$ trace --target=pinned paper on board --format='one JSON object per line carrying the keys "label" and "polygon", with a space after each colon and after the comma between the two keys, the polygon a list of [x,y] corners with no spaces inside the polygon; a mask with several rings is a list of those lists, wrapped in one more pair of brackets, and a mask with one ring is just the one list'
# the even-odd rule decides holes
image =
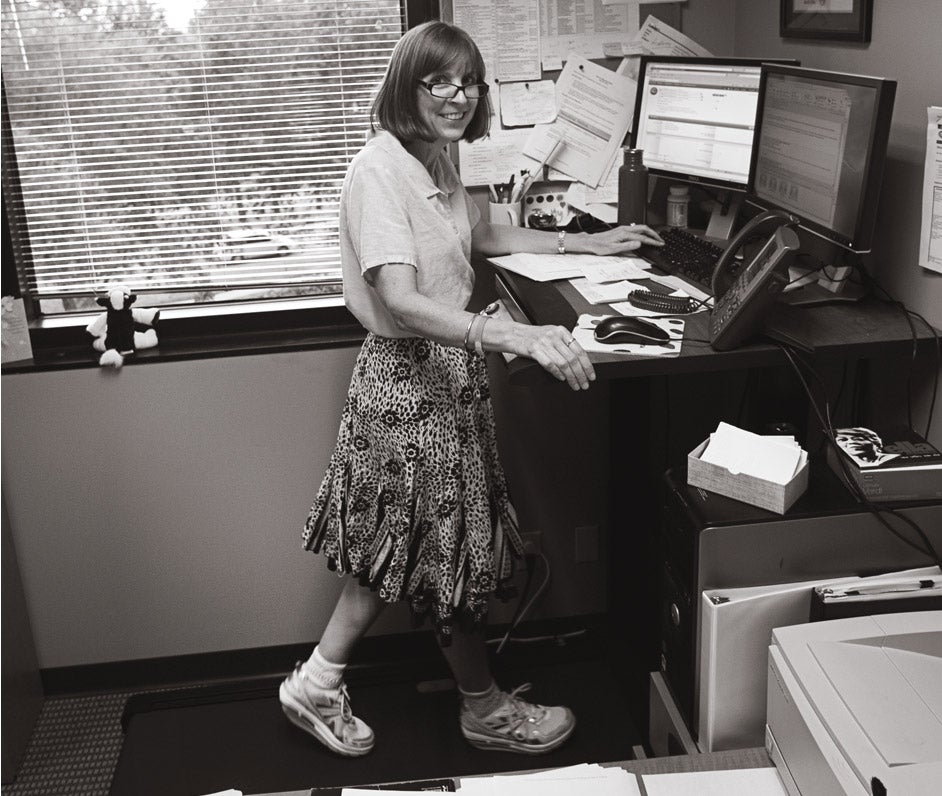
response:
{"label": "pinned paper on board", "polygon": [[554,168],[595,189],[608,174],[614,155],[621,145],[628,131],[633,113],[637,83],[587,59],[577,56],[569,58],[556,86],[558,111],[556,121],[551,125],[535,126],[524,150],[525,154],[540,161],[559,137],[567,145],[552,162]]}
{"label": "pinned paper on board", "polygon": [[552,123],[557,116],[555,83],[551,80],[539,80],[508,83],[501,83],[499,87],[501,120],[505,127],[531,126],[535,125]]}

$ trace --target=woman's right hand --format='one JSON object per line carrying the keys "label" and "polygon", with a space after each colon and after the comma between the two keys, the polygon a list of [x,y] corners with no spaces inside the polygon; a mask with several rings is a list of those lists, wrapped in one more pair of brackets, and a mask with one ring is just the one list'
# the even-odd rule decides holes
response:
{"label": "woman's right hand", "polygon": [[595,378],[595,372],[587,354],[568,330],[561,326],[532,326],[518,323],[517,330],[521,344],[519,354],[533,359],[558,380],[567,382],[573,390],[586,390]]}

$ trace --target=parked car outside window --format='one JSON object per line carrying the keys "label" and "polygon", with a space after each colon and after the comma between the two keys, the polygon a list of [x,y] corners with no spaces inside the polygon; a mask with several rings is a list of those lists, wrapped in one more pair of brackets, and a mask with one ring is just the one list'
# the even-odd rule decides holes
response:
{"label": "parked car outside window", "polygon": [[224,234],[222,239],[217,245],[216,249],[218,257],[222,260],[227,261],[289,255],[298,248],[296,242],[290,237],[274,233],[261,229],[232,230]]}

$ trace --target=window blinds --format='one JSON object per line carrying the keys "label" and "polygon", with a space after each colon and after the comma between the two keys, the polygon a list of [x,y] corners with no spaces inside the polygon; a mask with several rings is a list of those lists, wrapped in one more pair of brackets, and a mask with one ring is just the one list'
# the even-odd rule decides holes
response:
{"label": "window blinds", "polygon": [[207,301],[235,288],[292,288],[287,293],[340,278],[336,203],[348,161],[364,143],[372,98],[393,47],[404,30],[400,0],[90,0],[86,1],[2,0],[2,40],[6,135],[14,148],[20,195],[11,207],[17,240],[29,239],[21,280],[36,299],[89,295],[116,281],[148,293],[188,291]]}

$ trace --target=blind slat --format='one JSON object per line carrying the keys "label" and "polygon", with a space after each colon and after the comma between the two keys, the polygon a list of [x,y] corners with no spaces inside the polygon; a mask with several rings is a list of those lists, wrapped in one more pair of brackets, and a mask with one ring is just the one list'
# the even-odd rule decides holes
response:
{"label": "blind slat", "polygon": [[[15,146],[20,196],[9,204],[19,240],[28,240],[30,259],[21,263],[21,279],[37,298],[75,296],[99,291],[109,282],[124,282],[136,290],[218,293],[231,289],[320,286],[339,279],[337,201],[347,162],[366,140],[369,104],[404,24],[400,1],[351,2],[320,0],[195,3],[185,30],[165,26],[161,15],[150,16],[151,7],[91,0],[76,7],[55,7],[10,0],[3,5],[4,78],[8,111],[4,130]],[[270,238],[259,251],[246,244],[227,245],[229,233],[259,229]],[[291,251],[285,256],[274,256],[285,238]]]}

